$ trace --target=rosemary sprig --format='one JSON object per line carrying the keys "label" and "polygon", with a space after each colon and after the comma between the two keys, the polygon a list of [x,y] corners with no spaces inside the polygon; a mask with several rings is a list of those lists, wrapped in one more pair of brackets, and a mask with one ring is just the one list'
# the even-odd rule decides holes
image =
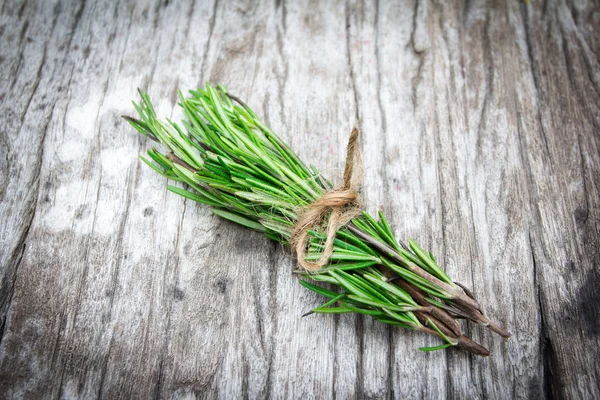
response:
{"label": "rosemary sprig", "polygon": [[[133,104],[140,118],[123,117],[138,131],[167,148],[166,154],[153,148],[141,159],[163,177],[186,184],[186,188],[167,186],[171,192],[210,206],[213,213],[248,228],[262,232],[271,239],[288,244],[300,210],[316,200],[331,188],[331,184],[321,176],[315,167],[305,165],[282,139],[268,128],[249,107],[221,86],[214,87],[208,84],[205,89],[192,90],[188,98],[179,93],[179,103],[186,118],[180,124],[158,118],[148,95],[140,91],[142,102]],[[384,215],[380,212],[377,219],[365,212],[337,232],[329,264],[315,273],[297,271],[301,276],[300,283],[308,289],[327,298],[325,303],[306,314],[319,313],[325,314],[356,313],[369,315],[382,323],[430,333],[445,341],[442,345],[420,349],[428,352],[456,345],[478,355],[488,356],[488,350],[464,336],[456,318],[466,318],[486,326],[505,337],[510,334],[488,321],[471,294],[453,281],[438,264],[433,256],[410,239],[406,245],[397,241]],[[320,259],[326,235],[318,231],[309,231],[310,238],[306,255],[307,261]],[[336,291],[309,281],[324,283]]]}

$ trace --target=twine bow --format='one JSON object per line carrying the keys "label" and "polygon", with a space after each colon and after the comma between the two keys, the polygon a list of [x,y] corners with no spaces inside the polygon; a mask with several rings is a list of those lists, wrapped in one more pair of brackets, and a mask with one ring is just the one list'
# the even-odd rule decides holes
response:
{"label": "twine bow", "polygon": [[[290,242],[296,253],[299,265],[309,271],[315,271],[326,265],[331,257],[336,232],[353,218],[361,213],[361,208],[358,201],[358,188],[362,174],[361,167],[361,157],[358,142],[358,131],[356,127],[352,131],[347,146],[347,152],[343,179],[343,183],[340,187],[329,190],[321,197],[306,207],[301,213],[292,233]],[[321,225],[323,220],[329,211],[331,211],[326,227],[327,237],[321,257],[315,262],[305,260],[306,249],[309,238],[308,231]]]}

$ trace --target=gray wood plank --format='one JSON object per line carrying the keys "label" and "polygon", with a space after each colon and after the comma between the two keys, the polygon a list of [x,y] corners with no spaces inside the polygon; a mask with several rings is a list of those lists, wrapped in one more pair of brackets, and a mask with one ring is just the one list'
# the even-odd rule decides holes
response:
{"label": "gray wood plank", "polygon": [[[600,75],[598,5],[586,2],[366,2],[358,1],[308,2],[110,2],[0,1],[0,397],[56,398],[241,398],[364,398],[600,398],[598,306],[600,141]],[[301,288],[291,272],[295,261],[284,248],[211,215],[207,209],[167,192],[164,181],[136,158],[151,146],[119,118],[131,112],[137,86],[149,92],[162,116],[178,119],[177,89],[192,88],[206,81],[221,82],[255,109],[303,158],[335,178],[341,175],[344,144],[353,125],[360,123],[365,173],[362,191],[368,211],[385,210],[399,238],[414,238],[433,251],[454,278],[472,288],[487,314],[514,333],[506,342],[481,327],[465,324],[465,331],[493,352],[486,360],[456,351],[421,353],[416,348],[438,343],[435,338],[388,327],[361,316],[299,316],[323,300]]]}

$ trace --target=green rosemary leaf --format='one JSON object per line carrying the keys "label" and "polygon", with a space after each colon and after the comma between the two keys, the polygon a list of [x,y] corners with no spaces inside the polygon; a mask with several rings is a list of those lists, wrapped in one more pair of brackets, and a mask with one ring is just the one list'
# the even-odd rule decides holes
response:
{"label": "green rosemary leaf", "polygon": [[387,266],[395,272],[402,278],[408,282],[429,293],[435,297],[449,299],[452,297],[443,291],[440,287],[435,284],[408,270],[386,260],[382,259],[385,265]]}
{"label": "green rosemary leaf", "polygon": [[341,302],[345,308],[349,309],[353,312],[365,315],[367,315],[375,317],[384,315],[385,314],[381,311],[376,309],[371,309],[367,308],[350,306],[349,304],[345,302]]}
{"label": "green rosemary leaf", "polygon": [[[331,255],[330,260],[333,261],[369,261],[373,262],[373,261],[377,262],[377,260],[372,257],[359,254],[354,254],[334,251]],[[304,258],[308,261],[314,261],[318,260],[321,256],[321,254],[309,254]]]}
{"label": "green rosemary leaf", "polygon": [[276,221],[272,219],[259,219],[260,223],[266,228],[277,233],[287,240],[291,237],[291,233],[292,229],[287,225]]}
{"label": "green rosemary leaf", "polygon": [[402,257],[411,262],[417,265],[421,268],[429,272],[429,273],[433,273],[433,272],[429,267],[428,265],[423,262],[420,258],[411,252],[403,248],[399,248],[398,252]]}
{"label": "green rosemary leaf", "polygon": [[379,220],[379,224],[383,230],[384,233],[388,239],[387,243],[391,245],[398,252],[401,248],[398,243],[383,213],[384,212],[378,211]]}
{"label": "green rosemary leaf", "polygon": [[174,186],[168,185],[167,189],[172,192],[187,198],[194,201],[216,207],[220,206],[220,204],[212,201],[205,197]]}
{"label": "green rosemary leaf", "polygon": [[215,208],[211,208],[211,211],[215,214],[221,217],[229,220],[236,223],[249,228],[252,229],[264,232],[265,231],[265,227],[259,223],[243,217],[237,214],[226,211],[221,209]]}
{"label": "green rosemary leaf", "polygon": [[416,306],[417,304],[408,293],[407,293],[402,289],[395,285],[386,282],[377,277],[372,274],[364,273],[363,277],[368,280],[374,284],[391,293],[395,295],[399,300],[403,301],[408,304]]}
{"label": "green rosemary leaf", "polygon": [[428,319],[429,324],[449,345],[455,345],[458,343],[455,341],[453,341],[446,336],[437,326],[436,324],[431,321],[431,319]]}
{"label": "green rosemary leaf", "polygon": [[389,304],[393,304],[393,299],[386,293],[382,291],[377,290],[377,288],[366,281],[358,274],[354,274],[348,273],[344,271],[338,271],[338,273],[353,284],[369,294],[369,297],[365,297],[365,298],[374,300]]}
{"label": "green rosemary leaf", "polygon": [[424,352],[428,352],[440,350],[445,349],[454,345],[447,343],[441,345],[429,347],[420,347],[419,350]]}
{"label": "green rosemary leaf", "polygon": [[394,319],[402,323],[410,325],[414,324],[414,322],[410,319],[406,317],[403,313],[398,313],[388,308],[382,308],[383,312]]}
{"label": "green rosemary leaf", "polygon": [[359,248],[366,253],[374,256],[378,256],[376,252],[366,244],[345,228],[338,231],[337,235]]}
{"label": "green rosemary leaf", "polygon": [[342,293],[343,294],[339,294],[320,306],[314,309],[312,310],[316,312],[318,312],[315,310],[326,308],[334,304],[346,296],[346,295]]}
{"label": "green rosemary leaf", "polygon": [[340,262],[332,264],[329,266],[323,267],[320,271],[322,273],[334,268],[343,271],[355,271],[373,266],[378,264],[378,262],[372,261],[351,261],[347,262]]}
{"label": "green rosemary leaf", "polygon": [[376,317],[374,318],[380,322],[390,325],[392,325],[402,327],[408,329],[413,329],[415,328],[410,325],[406,324],[393,319],[391,319],[386,315],[388,314],[384,314],[380,317]]}
{"label": "green rosemary leaf", "polygon": [[316,293],[324,296],[330,298],[335,298],[340,294],[328,290],[313,284],[303,279],[299,279],[299,283],[306,288]]}
{"label": "green rosemary leaf", "polygon": [[409,242],[410,247],[413,251],[429,268],[435,275],[437,277],[443,281],[449,284],[454,285],[453,281],[449,278],[445,272],[438,266],[436,262],[429,257],[425,252],[412,238]]}
{"label": "green rosemary leaf", "polygon": [[344,286],[340,284],[338,280],[334,277],[329,276],[324,274],[309,274],[310,278],[316,281],[329,283],[337,286],[344,287]]}
{"label": "green rosemary leaf", "polygon": [[256,203],[260,204],[267,205],[284,208],[289,206],[289,203],[282,201],[277,200],[272,197],[267,195],[263,193],[247,192],[238,191],[238,192],[233,193],[237,196]]}
{"label": "green rosemary leaf", "polygon": [[389,236],[385,230],[370,214],[363,210],[363,216],[374,230],[377,234],[378,239],[383,242],[393,247],[396,245],[395,241],[393,237]]}
{"label": "green rosemary leaf", "polygon": [[139,156],[141,160],[155,171],[161,175],[167,178],[175,180],[182,181],[181,179],[176,176],[174,176],[170,173],[165,170],[162,170],[147,159],[142,156]]}
{"label": "green rosemary leaf", "polygon": [[354,311],[348,307],[329,307],[327,308],[321,308],[313,309],[313,312],[317,313],[328,314],[336,314],[349,313]]}
{"label": "green rosemary leaf", "polygon": [[348,298],[355,300],[368,306],[370,306],[380,308],[386,308],[390,310],[395,311],[403,312],[405,311],[405,307],[398,306],[391,304],[377,301],[360,297],[349,293]]}
{"label": "green rosemary leaf", "polygon": [[364,298],[370,298],[370,295],[366,292],[344,278],[341,274],[343,271],[333,270],[327,272],[336,280],[339,285],[343,287],[351,293],[360,296]]}

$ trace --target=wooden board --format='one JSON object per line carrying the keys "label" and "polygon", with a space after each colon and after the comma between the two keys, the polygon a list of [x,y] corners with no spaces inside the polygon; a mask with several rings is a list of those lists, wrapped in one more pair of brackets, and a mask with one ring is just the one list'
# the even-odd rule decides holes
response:
{"label": "wooden board", "polygon": [[[0,398],[240,398],[600,398],[600,272],[600,9],[592,1],[432,2],[162,1],[0,1]],[[493,352],[487,360],[453,350],[423,354],[416,348],[439,343],[435,338],[388,327],[359,316],[300,316],[323,300],[301,288],[292,273],[294,262],[288,251],[258,235],[213,217],[206,208],[168,193],[165,182],[137,159],[151,146],[119,117],[132,114],[138,86],[149,92],[162,116],[178,119],[177,91],[196,87],[206,81],[223,83],[258,112],[306,160],[336,178],[341,174],[344,144],[353,125],[360,120],[365,171],[363,193],[369,211],[385,210],[399,238],[415,238],[434,252],[453,278],[472,288],[488,315],[508,328],[514,336],[507,342],[477,326],[465,325],[466,332]]]}

